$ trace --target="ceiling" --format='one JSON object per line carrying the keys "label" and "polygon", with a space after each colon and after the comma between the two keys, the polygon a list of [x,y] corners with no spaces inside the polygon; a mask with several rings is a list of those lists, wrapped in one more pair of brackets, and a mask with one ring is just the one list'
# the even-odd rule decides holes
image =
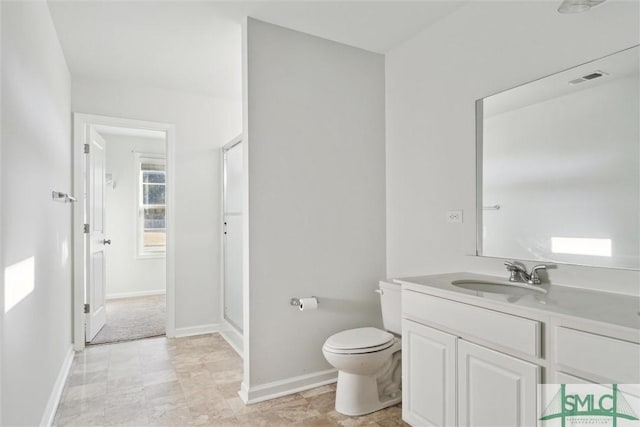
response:
{"label": "ceiling", "polygon": [[49,6],[67,62],[73,77],[95,78],[239,99],[241,95],[241,21],[247,16],[374,52],[383,53],[462,6],[465,2],[451,1],[259,1],[255,2],[235,1],[230,2],[156,1],[67,1],[49,0]]}

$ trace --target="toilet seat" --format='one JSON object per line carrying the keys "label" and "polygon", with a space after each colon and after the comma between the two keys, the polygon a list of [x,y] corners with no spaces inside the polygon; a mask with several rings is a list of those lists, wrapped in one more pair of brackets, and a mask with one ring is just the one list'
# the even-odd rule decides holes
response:
{"label": "toilet seat", "polygon": [[324,346],[324,350],[336,354],[358,354],[378,352],[386,349],[392,346],[395,342],[394,335],[388,332],[372,327],[366,327],[347,330],[334,334],[327,339]]}

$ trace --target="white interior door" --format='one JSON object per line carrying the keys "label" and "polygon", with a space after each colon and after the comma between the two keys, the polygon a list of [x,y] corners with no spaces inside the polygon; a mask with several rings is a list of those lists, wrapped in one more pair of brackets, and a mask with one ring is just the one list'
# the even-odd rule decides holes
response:
{"label": "white interior door", "polygon": [[224,275],[224,318],[241,332],[243,328],[242,274],[242,200],[243,196],[242,187],[243,155],[242,142],[237,144],[224,151]]}
{"label": "white interior door", "polygon": [[106,263],[105,244],[111,242],[105,239],[105,179],[106,145],[104,139],[90,126],[85,147],[86,159],[86,195],[85,224],[88,224],[88,231],[86,235],[86,258],[85,331],[86,341],[90,342],[105,324],[106,320],[105,294],[106,284]]}

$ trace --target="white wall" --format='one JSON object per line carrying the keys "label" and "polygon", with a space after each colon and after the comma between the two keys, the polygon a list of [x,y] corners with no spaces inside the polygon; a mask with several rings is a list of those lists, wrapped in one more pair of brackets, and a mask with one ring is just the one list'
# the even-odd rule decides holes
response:
{"label": "white wall", "polygon": [[139,179],[135,169],[135,152],[149,154],[165,154],[165,139],[160,139],[119,135],[103,134],[106,144],[106,173],[112,174],[113,184],[106,189],[106,236],[113,243],[106,247],[106,292],[107,298],[162,293],[166,290],[166,267],[165,258],[137,258],[137,215]]}
{"label": "white wall", "polygon": [[2,268],[5,279],[5,293],[20,288],[25,290],[21,299],[7,311],[2,307],[4,315],[2,366],[2,425],[39,425],[58,375],[71,349],[71,242],[71,205],[52,202],[51,190],[71,192],[70,93],[70,75],[45,2],[2,2],[2,217]]}
{"label": "white wall", "polygon": [[[387,267],[389,276],[405,276],[465,270],[504,275],[501,260],[472,257],[475,247],[475,100],[500,91],[637,44],[640,38],[638,2],[607,2],[584,14],[562,15],[556,12],[557,5],[549,2],[472,2],[391,51],[386,58]],[[550,274],[551,279],[561,283],[637,294],[640,273],[570,266],[561,266]],[[445,212],[451,208],[464,208],[464,224],[446,224]]]}
{"label": "white wall", "polygon": [[[243,385],[251,393],[259,386],[303,375],[310,375],[297,386],[314,380],[313,374],[330,369],[321,352],[322,343],[333,333],[352,327],[380,324],[379,301],[373,290],[385,275],[384,106],[384,57],[379,55],[255,20],[249,19],[246,30],[247,115],[248,127],[244,132],[248,163],[248,195],[249,262],[248,266],[249,306],[249,350],[250,372]],[[301,312],[289,304],[291,298],[313,295],[320,299],[318,311]]]}
{"label": "white wall", "polygon": [[221,318],[220,299],[221,254],[220,247],[221,195],[220,147],[241,132],[241,111],[240,100],[215,98],[208,96],[161,89],[129,86],[115,82],[93,80],[74,77],[72,81],[72,110],[76,112],[169,123],[175,124],[176,131],[175,196],[176,205],[175,218],[175,261],[176,329],[179,334],[180,329],[220,323]]}

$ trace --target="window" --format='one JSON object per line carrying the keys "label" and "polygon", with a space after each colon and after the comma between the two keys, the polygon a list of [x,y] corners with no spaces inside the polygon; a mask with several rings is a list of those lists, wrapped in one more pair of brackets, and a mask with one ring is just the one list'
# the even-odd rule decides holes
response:
{"label": "window", "polygon": [[165,220],[166,214],[166,183],[165,160],[163,156],[138,154],[136,164],[138,176],[138,200],[137,253],[138,257],[164,257],[166,250],[166,224]]}

